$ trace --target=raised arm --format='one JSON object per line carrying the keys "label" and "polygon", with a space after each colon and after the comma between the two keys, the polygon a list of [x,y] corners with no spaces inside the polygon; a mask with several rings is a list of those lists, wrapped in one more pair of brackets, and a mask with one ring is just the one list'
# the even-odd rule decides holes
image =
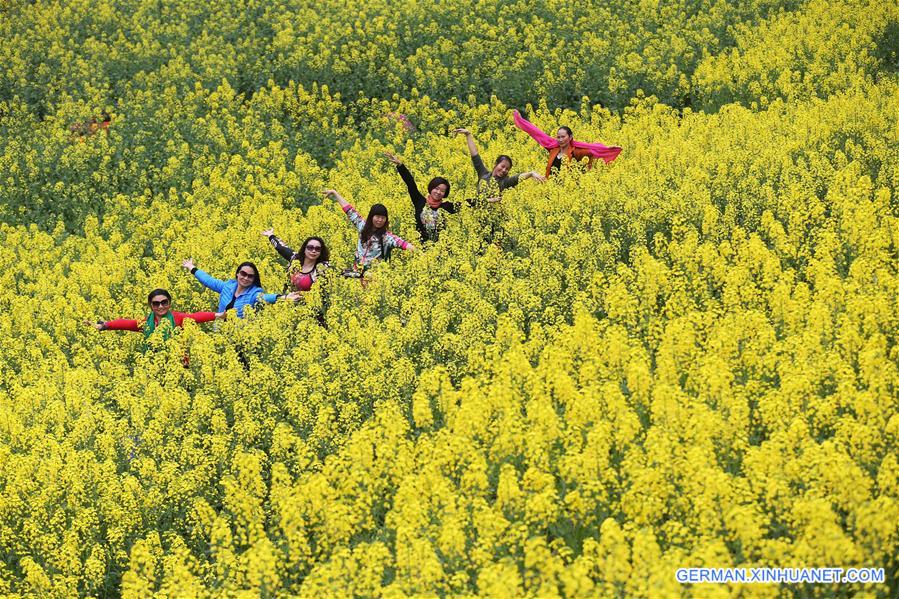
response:
{"label": "raised arm", "polygon": [[479,154],[475,141],[472,134],[468,129],[462,128],[454,129],[454,133],[466,136],[466,141],[471,157],[473,165],[479,178],[483,178],[489,174],[489,171],[483,161],[483,160]]}
{"label": "raised arm", "polygon": [[396,166],[397,171],[406,185],[411,200],[416,207],[420,204],[424,204],[424,197],[418,189],[415,180],[411,173],[398,156],[389,152],[384,152],[384,154],[390,162]]}
{"label": "raised arm", "polygon": [[473,135],[469,129],[463,128],[458,128],[454,130],[454,134],[460,135],[464,135],[466,139],[467,146],[471,156],[473,157],[479,154]]}
{"label": "raised arm", "polygon": [[352,205],[348,202],[335,190],[331,189],[328,189],[323,192],[324,197],[335,199],[339,204],[353,225],[361,232],[364,227],[365,221]]}
{"label": "raised arm", "polygon": [[279,254],[282,257],[286,260],[290,261],[293,257],[295,253],[291,248],[287,246],[278,238],[274,234],[273,229],[269,229],[260,233],[267,238],[274,248]]}
{"label": "raised arm", "polygon": [[218,280],[207,273],[197,268],[191,258],[190,258],[182,262],[182,265],[185,269],[196,277],[198,281],[206,287],[220,294],[225,284],[224,281]]}
{"label": "raised arm", "polygon": [[341,207],[345,210],[348,206],[352,207],[336,190],[332,189],[327,189],[323,191],[323,196],[326,198],[332,198],[338,202]]}

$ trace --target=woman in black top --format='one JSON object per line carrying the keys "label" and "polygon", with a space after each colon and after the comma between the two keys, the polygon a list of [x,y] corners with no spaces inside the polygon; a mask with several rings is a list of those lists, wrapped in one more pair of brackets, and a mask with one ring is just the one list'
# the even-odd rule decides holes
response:
{"label": "woman in black top", "polygon": [[390,152],[385,152],[385,156],[393,163],[406,185],[415,211],[416,221],[416,227],[420,234],[422,241],[436,241],[440,230],[445,225],[444,216],[439,212],[442,210],[453,215],[459,208],[458,204],[444,201],[450,191],[450,184],[444,177],[435,177],[428,183],[428,196],[421,194],[412,175],[400,158]]}

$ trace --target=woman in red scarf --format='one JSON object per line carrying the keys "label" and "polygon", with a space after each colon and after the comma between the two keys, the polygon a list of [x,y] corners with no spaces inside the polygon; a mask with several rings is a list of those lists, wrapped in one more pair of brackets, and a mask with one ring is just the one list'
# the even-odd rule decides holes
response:
{"label": "woman in red scarf", "polygon": [[422,241],[436,241],[440,230],[445,225],[444,216],[438,211],[443,210],[450,214],[454,214],[459,210],[459,205],[445,200],[450,191],[450,183],[443,177],[434,177],[428,184],[428,195],[424,196],[418,189],[413,176],[403,163],[401,159],[392,153],[384,152],[387,159],[396,166],[398,172],[405,183],[415,211],[416,221],[416,227],[420,234]]}
{"label": "woman in red scarf", "polygon": [[546,169],[546,177],[559,170],[563,163],[563,156],[568,161],[588,158],[587,170],[591,169],[596,159],[601,158],[606,163],[613,161],[623,149],[616,146],[609,147],[599,143],[589,143],[573,140],[573,134],[570,128],[563,126],[558,129],[554,138],[522,117],[516,109],[512,115],[516,126],[526,132],[542,146],[550,151]]}

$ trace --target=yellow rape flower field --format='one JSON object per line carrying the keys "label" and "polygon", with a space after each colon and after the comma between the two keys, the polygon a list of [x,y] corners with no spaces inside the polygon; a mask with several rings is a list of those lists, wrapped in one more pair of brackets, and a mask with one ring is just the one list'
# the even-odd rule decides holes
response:
{"label": "yellow rape flower field", "polygon": [[[248,2],[0,1],[0,485],[0,595],[40,597],[260,596],[761,597],[896,596],[899,577],[899,7],[871,0],[663,0],[659,2],[564,3],[516,0],[485,2]],[[266,292],[282,292],[286,266],[260,232],[271,227],[292,248],[316,234],[331,248],[331,266],[297,304],[285,300],[206,324],[189,322],[172,338],[93,329],[82,322],[146,317],[149,290],[168,288],[178,312],[215,311],[218,299],[181,268],[184,259],[225,280],[246,260],[256,263]],[[471,129],[488,168],[500,153],[513,157],[513,172],[544,171],[548,153],[512,123],[513,108],[550,134],[567,125],[578,139],[622,147],[619,158],[588,171],[567,166],[545,183],[527,179],[493,203],[470,207],[477,179],[459,127]],[[391,231],[417,246],[371,268],[365,285],[340,273],[351,266],[358,234],[323,189],[336,189],[364,215],[377,202],[388,207]],[[407,189],[383,153],[397,153],[424,189],[431,176],[446,176],[461,211],[449,216],[437,242],[421,243]],[[876,574],[867,581],[710,582],[680,577],[700,569],[865,568]]]}

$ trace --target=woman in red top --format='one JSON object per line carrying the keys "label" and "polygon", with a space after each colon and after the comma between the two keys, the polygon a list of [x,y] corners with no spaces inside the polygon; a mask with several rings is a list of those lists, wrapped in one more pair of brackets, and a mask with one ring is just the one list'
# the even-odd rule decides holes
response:
{"label": "woman in red top", "polygon": [[148,296],[148,301],[151,311],[144,319],[136,320],[122,319],[93,323],[85,320],[86,325],[91,326],[99,331],[112,330],[124,330],[143,333],[145,338],[149,338],[157,329],[161,331],[164,339],[168,339],[175,328],[183,327],[184,320],[189,319],[199,323],[211,321],[223,315],[213,312],[184,313],[170,311],[171,297],[168,291],[163,289],[154,289]]}
{"label": "woman in red top", "polygon": [[623,150],[617,146],[606,146],[597,142],[587,143],[574,140],[572,130],[566,126],[559,127],[554,137],[542,131],[535,125],[524,119],[516,109],[513,113],[513,118],[516,126],[528,134],[543,147],[549,151],[549,155],[546,170],[546,178],[563,167],[563,156],[568,163],[574,160],[580,161],[584,158],[588,158],[587,170],[591,170],[597,157],[603,159],[605,163],[612,162]]}

